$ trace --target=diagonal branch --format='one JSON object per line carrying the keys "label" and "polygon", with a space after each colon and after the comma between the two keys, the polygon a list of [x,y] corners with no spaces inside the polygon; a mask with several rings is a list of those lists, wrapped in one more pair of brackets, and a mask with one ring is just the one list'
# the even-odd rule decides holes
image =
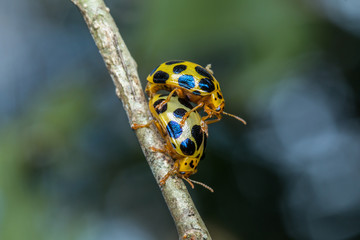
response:
{"label": "diagonal branch", "polygon": [[[116,93],[122,102],[130,123],[137,123],[142,124],[148,122],[151,117],[145,97],[141,87],[136,64],[129,52],[108,9],[102,0],[71,0],[80,10],[85,20],[115,85],[116,89]],[[195,206],[183,182],[177,178],[172,178],[167,180],[166,185],[160,189],[176,224],[180,239],[211,239],[210,235]],[[160,148],[164,146],[161,138],[155,129],[141,128],[136,131],[136,135],[149,165],[158,184],[160,179],[171,169],[171,159],[163,154],[152,152],[149,147]]]}

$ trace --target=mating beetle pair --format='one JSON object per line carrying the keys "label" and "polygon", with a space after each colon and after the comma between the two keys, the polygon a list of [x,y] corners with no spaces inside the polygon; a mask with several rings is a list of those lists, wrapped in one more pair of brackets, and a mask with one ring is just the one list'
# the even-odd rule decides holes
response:
{"label": "mating beetle pair", "polygon": [[[192,182],[197,183],[213,191],[211,188],[204,184],[189,179],[189,176],[197,172],[197,166],[199,162],[204,155],[208,133],[207,125],[218,121],[222,118],[222,114],[229,115],[246,124],[243,119],[234,115],[224,112],[225,101],[221,92],[219,83],[214,77],[209,65],[205,69],[197,64],[187,61],[169,61],[160,65],[153,70],[147,78],[148,83],[145,91],[150,96],[149,107],[152,114],[155,119],[144,125],[133,124],[131,128],[136,129],[149,126],[153,121],[166,141],[166,149],[158,149],[152,148],[152,150],[167,153],[175,160],[173,168],[161,179],[160,184],[164,185],[168,177],[172,175],[176,175],[185,180],[193,187]],[[202,117],[196,111],[203,107],[204,112],[208,115]],[[156,93],[161,90],[165,90],[171,92],[167,95],[161,95]],[[197,104],[194,108],[190,102]],[[216,116],[216,119],[208,119]]]}

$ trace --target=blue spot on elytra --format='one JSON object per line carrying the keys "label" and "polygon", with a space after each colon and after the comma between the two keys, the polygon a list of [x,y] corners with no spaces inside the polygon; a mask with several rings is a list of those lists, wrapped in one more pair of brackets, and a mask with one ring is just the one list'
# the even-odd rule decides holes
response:
{"label": "blue spot on elytra", "polygon": [[195,87],[195,84],[194,77],[190,75],[183,75],[179,77],[178,82],[180,86],[186,88],[186,89],[190,89]]}
{"label": "blue spot on elytra", "polygon": [[180,125],[179,123],[178,125],[178,123],[174,121],[170,121],[167,125],[166,129],[170,137],[176,139],[180,137],[182,133],[182,129]]}

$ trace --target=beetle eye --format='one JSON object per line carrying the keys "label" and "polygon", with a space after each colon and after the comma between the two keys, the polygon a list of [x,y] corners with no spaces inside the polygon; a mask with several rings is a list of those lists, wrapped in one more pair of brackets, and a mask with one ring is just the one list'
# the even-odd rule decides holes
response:
{"label": "beetle eye", "polygon": [[184,175],[186,173],[184,172],[180,172],[181,175]]}
{"label": "beetle eye", "polygon": [[221,107],[220,106],[216,108],[215,111],[219,112],[221,109]]}

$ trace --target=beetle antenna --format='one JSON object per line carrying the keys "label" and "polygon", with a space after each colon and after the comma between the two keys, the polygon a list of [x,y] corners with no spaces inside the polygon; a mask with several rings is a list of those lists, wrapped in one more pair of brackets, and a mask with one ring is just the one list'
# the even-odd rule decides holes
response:
{"label": "beetle antenna", "polygon": [[212,70],[211,69],[212,65],[211,67],[211,64],[209,64],[204,68],[207,70],[212,74],[214,74]]}
{"label": "beetle antenna", "polygon": [[189,184],[192,188],[193,189],[194,189],[194,185],[193,184],[189,178],[182,177],[182,179],[183,179],[189,183]]}
{"label": "beetle antenna", "polygon": [[246,121],[243,119],[237,116],[223,111],[223,114],[230,116],[240,121],[245,125],[247,125]]}
{"label": "beetle antenna", "polygon": [[194,190],[194,185],[191,183],[195,183],[202,186],[212,192],[214,192],[214,190],[212,188],[205,184],[188,178],[182,178],[184,179],[191,185]]}

